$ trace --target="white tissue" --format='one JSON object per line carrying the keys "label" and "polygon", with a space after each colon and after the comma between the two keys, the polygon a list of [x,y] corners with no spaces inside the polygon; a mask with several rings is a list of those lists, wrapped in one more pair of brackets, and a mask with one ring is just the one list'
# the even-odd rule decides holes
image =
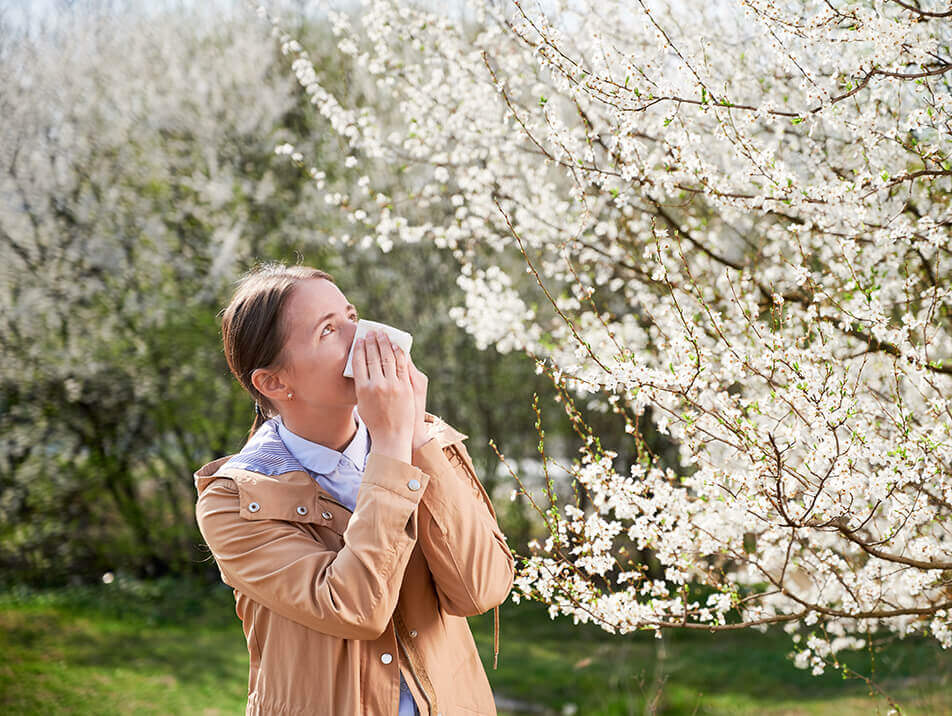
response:
{"label": "white tissue", "polygon": [[366,338],[369,331],[374,330],[385,332],[389,337],[391,342],[401,348],[409,358],[412,341],[411,334],[383,323],[364,319],[359,319],[343,373],[343,376],[353,378],[352,361],[354,350],[354,342],[359,338]]}

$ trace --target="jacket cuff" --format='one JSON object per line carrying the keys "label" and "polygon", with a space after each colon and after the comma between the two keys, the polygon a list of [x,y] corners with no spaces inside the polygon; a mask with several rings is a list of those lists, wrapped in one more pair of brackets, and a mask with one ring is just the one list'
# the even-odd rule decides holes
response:
{"label": "jacket cuff", "polygon": [[428,475],[437,474],[445,468],[444,462],[446,457],[442,447],[439,442],[434,438],[430,438],[427,442],[412,451],[411,464]]}
{"label": "jacket cuff", "polygon": [[374,485],[385,489],[416,504],[422,496],[430,479],[430,475],[417,467],[403,460],[378,453],[369,452],[362,480],[362,484]]}

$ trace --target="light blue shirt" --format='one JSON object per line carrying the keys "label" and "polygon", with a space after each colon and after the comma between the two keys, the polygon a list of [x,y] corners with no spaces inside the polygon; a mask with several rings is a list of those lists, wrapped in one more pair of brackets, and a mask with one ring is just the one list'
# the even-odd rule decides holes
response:
{"label": "light blue shirt", "polygon": [[[310,441],[290,431],[284,424],[280,416],[271,418],[277,425],[277,433],[291,454],[333,498],[353,511],[371,445],[370,435],[355,406],[353,413],[357,424],[357,431],[354,437],[341,452]],[[419,716],[419,712],[401,671],[400,678],[400,696],[398,716]]]}

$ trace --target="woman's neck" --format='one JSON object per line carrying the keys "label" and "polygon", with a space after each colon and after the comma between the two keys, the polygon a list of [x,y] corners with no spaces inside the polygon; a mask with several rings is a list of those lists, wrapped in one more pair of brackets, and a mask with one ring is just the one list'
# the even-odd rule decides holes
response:
{"label": "woman's neck", "polygon": [[282,421],[286,428],[297,435],[307,440],[341,452],[349,444],[356,434],[358,427],[353,405],[331,406],[323,406],[318,414],[307,412],[302,404],[298,406],[285,406],[286,410],[281,415]]}

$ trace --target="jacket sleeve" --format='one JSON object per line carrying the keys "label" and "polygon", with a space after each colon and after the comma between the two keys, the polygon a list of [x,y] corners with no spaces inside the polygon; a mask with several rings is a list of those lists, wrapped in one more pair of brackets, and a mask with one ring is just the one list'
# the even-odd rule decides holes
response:
{"label": "jacket sleeve", "polygon": [[478,478],[468,451],[460,440],[443,447],[434,437],[413,452],[412,462],[431,477],[419,508],[419,543],[433,577],[438,597],[444,612],[458,616],[472,616],[483,613],[503,602],[511,590],[514,576],[514,558],[497,523],[492,502]]}
{"label": "jacket sleeve", "polygon": [[[233,480],[220,477],[207,485],[196,502],[196,520],[226,582],[273,611],[314,630],[347,639],[376,639],[384,632],[395,608],[404,572],[417,539],[419,504],[430,476],[405,461],[370,452],[355,507],[343,535],[344,546],[338,552],[313,539],[292,522],[276,519],[246,520],[239,515],[239,491]],[[420,484],[414,491],[407,484],[416,479]]]}

